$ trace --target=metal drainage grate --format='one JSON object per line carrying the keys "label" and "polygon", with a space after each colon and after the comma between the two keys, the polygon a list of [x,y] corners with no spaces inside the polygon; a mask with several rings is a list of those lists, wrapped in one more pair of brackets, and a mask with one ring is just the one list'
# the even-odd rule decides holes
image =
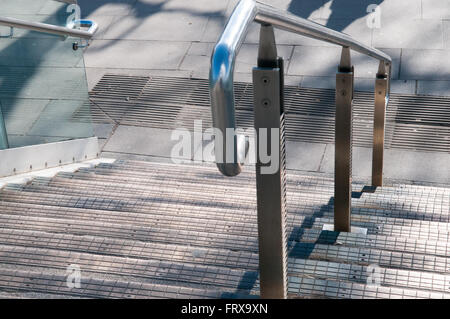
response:
{"label": "metal drainage grate", "polygon": [[[203,127],[211,126],[211,118],[208,85],[208,81],[204,79],[197,79],[162,77],[142,77],[107,74],[100,80],[91,93],[92,120],[97,123],[116,123],[126,125],[171,129],[182,127],[192,129],[194,120],[203,120]],[[386,133],[386,148],[414,149],[428,151],[450,152],[450,98],[396,94],[392,94],[387,112]],[[334,143],[335,91],[330,89],[314,89],[285,86],[286,136],[288,140],[321,143]],[[371,147],[372,141],[374,97],[372,92],[355,92],[354,105],[354,146]],[[253,127],[253,91],[251,83],[235,83],[235,94],[237,123],[239,127]],[[86,117],[86,111],[80,110],[74,113],[74,119],[81,120]]]}

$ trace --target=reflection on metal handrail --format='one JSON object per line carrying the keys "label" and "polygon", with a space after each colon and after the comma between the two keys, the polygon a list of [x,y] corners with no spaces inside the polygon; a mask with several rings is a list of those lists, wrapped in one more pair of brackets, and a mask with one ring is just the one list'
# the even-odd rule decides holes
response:
{"label": "reflection on metal handrail", "polygon": [[65,27],[61,26],[57,26],[44,23],[36,22],[31,22],[13,18],[7,17],[0,17],[0,26],[5,26],[13,28],[17,28],[40,32],[42,33],[53,34],[68,37],[76,37],[88,40],[92,38],[98,29],[98,25],[96,22],[88,20],[79,20],[82,21],[81,26],[90,27],[87,31],[83,30],[73,29],[72,24]]}
{"label": "reflection on metal handrail", "polygon": [[[88,33],[90,29],[94,35],[98,28],[97,24],[91,20],[79,19],[75,20],[74,20],[67,24],[67,28],[74,29],[78,29],[81,27],[88,28]],[[75,42],[73,44],[73,50],[78,50],[78,48],[84,48],[89,46],[89,39],[81,39],[81,43]]]}
{"label": "reflection on metal handrail", "polygon": [[[236,136],[233,141],[227,141],[226,128],[236,129],[233,82],[233,75],[236,56],[247,33],[249,25],[254,21],[263,24],[269,24],[277,28],[327,42],[342,46],[377,59],[386,65],[389,79],[392,60],[389,56],[380,51],[355,40],[346,34],[332,30],[321,25],[267,5],[251,0],[241,0],[234,10],[224,30],[215,47],[211,58],[210,79],[210,91],[213,121],[213,126],[221,131],[223,136],[222,152],[216,150],[216,160],[218,168],[224,175],[233,176],[241,172],[243,160],[241,154],[245,154],[246,140]],[[229,162],[224,160],[232,157],[227,156],[227,149],[233,152],[234,162]],[[389,86],[386,93],[386,102],[389,94]]]}

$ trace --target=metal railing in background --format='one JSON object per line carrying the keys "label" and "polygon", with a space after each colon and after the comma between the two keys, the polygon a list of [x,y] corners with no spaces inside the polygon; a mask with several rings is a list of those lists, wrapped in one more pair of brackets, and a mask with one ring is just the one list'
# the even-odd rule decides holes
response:
{"label": "metal railing in background", "polygon": [[272,149],[271,136],[267,136],[267,149],[280,152],[280,167],[273,175],[261,174],[261,169],[265,164],[260,160],[258,149],[256,167],[260,277],[261,297],[266,298],[285,298],[287,293],[286,270],[285,206],[284,127],[283,92],[283,59],[277,56],[273,27],[342,46],[341,60],[336,78],[335,181],[335,196],[334,200],[335,218],[334,231],[350,231],[352,126],[353,79],[354,74],[350,56],[350,50],[370,56],[380,61],[375,86],[375,103],[372,181],[373,186],[382,186],[382,180],[385,119],[385,111],[389,98],[389,83],[392,61],[390,57],[381,51],[367,46],[344,34],[270,6],[250,0],[241,0],[234,10],[224,30],[215,47],[211,58],[210,79],[210,92],[213,122],[213,126],[221,131],[224,140],[216,144],[216,160],[218,168],[224,175],[235,176],[241,172],[248,148],[246,139],[240,136],[226,134],[227,129],[236,129],[233,76],[236,57],[248,31],[249,25],[254,21],[261,24],[258,65],[253,71],[255,128],[257,133],[262,129],[278,129],[280,142],[279,150]]}
{"label": "metal railing in background", "polygon": [[[37,22],[26,21],[18,19],[0,16],[0,26],[4,26],[12,28],[18,28],[33,31],[50,34],[59,35],[66,37],[76,37],[88,40],[92,39],[98,28],[98,24],[93,21],[89,20],[77,20],[73,21],[66,27]],[[88,30],[82,30],[74,29],[74,26],[79,24],[83,27],[88,27]]]}
{"label": "metal railing in background", "polygon": [[[87,41],[91,40],[98,29],[98,24],[90,20],[75,20],[66,26],[59,26],[45,23],[28,21],[9,17],[4,17],[0,16],[0,26],[9,27],[10,29],[10,34],[2,37],[13,38],[14,34],[14,28],[61,36],[64,38],[72,37],[81,39]],[[4,118],[1,109],[0,112],[0,149],[5,149],[10,147]],[[72,47],[74,50],[87,45],[81,45],[77,42],[73,42]],[[87,30],[75,29],[79,27],[87,28]],[[65,3],[69,1],[61,1]]]}

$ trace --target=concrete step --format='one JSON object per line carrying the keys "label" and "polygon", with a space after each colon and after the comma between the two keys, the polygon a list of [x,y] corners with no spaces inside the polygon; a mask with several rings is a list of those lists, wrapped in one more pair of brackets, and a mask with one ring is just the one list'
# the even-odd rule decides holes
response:
{"label": "concrete step", "polygon": [[19,293],[28,292],[48,294],[63,294],[70,297],[105,298],[180,298],[184,299],[201,298],[247,298],[252,296],[238,294],[224,289],[201,289],[179,286],[162,285],[111,279],[82,277],[83,282],[81,283],[80,288],[75,289],[67,286],[67,279],[66,270],[57,272],[46,269],[39,271],[34,271],[18,270],[0,266],[0,285],[2,291],[14,294]]}
{"label": "concrete step", "polygon": [[[203,238],[212,247],[223,247],[231,235],[219,228],[202,227],[197,227],[199,220],[194,217],[190,224],[185,224],[182,228],[172,227],[167,224],[158,225],[160,217],[154,215],[153,220],[151,215],[75,208],[8,202],[0,202],[0,207],[5,215],[15,216],[16,220],[22,216],[42,218],[58,219],[58,223],[47,223],[46,227],[61,225],[72,225],[74,220],[88,222],[92,220],[99,222],[113,223],[118,226],[111,227],[108,236],[114,236],[123,240],[122,233],[112,231],[118,227],[129,225],[136,227],[130,230],[131,234],[135,235],[140,226],[145,225],[140,219],[135,223],[139,214],[146,218],[147,227],[151,227],[151,240],[158,242],[168,241],[167,243],[196,245],[197,238]],[[336,244],[357,247],[373,247],[386,250],[407,252],[441,256],[449,256],[450,247],[446,242],[419,239],[408,237],[401,238],[382,235],[341,233],[322,231],[321,227],[311,228],[302,228],[295,226],[289,234],[289,239],[293,241],[310,242],[319,242],[327,244]],[[248,249],[256,251],[256,234],[254,233],[250,236],[243,234],[235,235],[235,247],[232,243],[226,247],[234,248],[243,250]],[[89,234],[96,234],[93,228],[89,232],[81,227],[75,227],[75,231],[84,235]],[[36,229],[49,229],[55,232],[57,228],[45,228],[41,225]],[[247,227],[256,226],[256,221]],[[167,233],[174,237],[166,237]],[[228,230],[228,226],[233,224],[223,226]],[[156,223],[151,225],[152,221]],[[179,229],[183,230],[177,233]]]}
{"label": "concrete step", "polygon": [[[257,253],[235,252],[187,246],[147,243],[131,240],[122,240],[93,236],[79,236],[70,234],[37,232],[11,229],[1,231],[0,259],[3,264],[12,265],[17,269],[30,271],[43,265],[56,271],[65,269],[69,263],[78,264],[83,270],[83,274],[89,277],[99,275],[118,278],[131,277],[126,280],[138,280],[149,283],[162,283],[168,280],[170,285],[186,285],[194,287],[213,285],[233,288],[239,290],[256,291],[258,287],[257,274]],[[314,259],[318,252],[313,249],[307,259],[302,258],[299,246],[293,246],[289,254],[301,257],[288,257],[289,276],[314,277],[365,283],[369,273],[367,264],[330,261],[321,260],[330,256],[321,255],[318,260]],[[450,276],[433,273],[382,267],[381,264],[378,268],[379,285],[447,292],[450,287]],[[320,245],[319,250],[325,246]]]}
{"label": "concrete step", "polygon": [[[78,265],[83,271],[83,276],[99,278],[124,280],[155,284],[167,284],[173,286],[181,286],[195,288],[205,288],[222,287],[234,289],[239,292],[246,291],[251,294],[257,294],[259,288],[257,268],[249,269],[220,266],[199,260],[193,263],[186,260],[177,261],[170,257],[156,256],[123,257],[114,255],[85,252],[76,252],[59,247],[56,249],[25,246],[0,245],[0,255],[3,267],[13,267],[17,270],[30,271],[45,270],[64,271],[70,263]],[[367,270],[370,266],[309,259],[289,258],[288,262],[289,276],[310,278],[312,277],[331,280],[361,283],[366,284],[371,273]],[[450,276],[417,271],[411,271],[389,268],[377,267],[377,284],[390,287],[411,288],[448,293],[450,286]],[[290,278],[291,283],[296,281]]]}
{"label": "concrete step", "polygon": [[[129,175],[134,178],[133,174],[140,176],[154,174],[168,177],[165,174],[188,169],[191,174],[184,174],[179,178],[182,180],[196,174],[204,175],[210,173],[217,175],[217,180],[225,180],[228,185],[235,185],[239,186],[242,180],[250,179],[254,182],[254,166],[244,166],[244,170],[237,176],[231,178],[223,176],[219,174],[215,165],[207,163],[192,165],[188,164],[182,165],[178,165],[167,163],[155,163],[142,161],[122,160],[117,160],[112,163],[102,163],[94,168],[80,170],[83,171],[101,173],[105,168],[108,175],[121,174]],[[450,190],[445,186],[423,182],[419,183],[405,183],[394,181],[387,181],[386,185],[377,189],[377,192],[388,193],[415,192],[416,194],[427,193],[433,196],[443,194],[450,197]],[[326,185],[333,187],[334,183],[334,179],[332,175],[326,174],[310,173],[302,171],[288,170],[287,174],[292,182],[311,186]],[[354,179],[353,183],[358,186],[365,186],[369,181]]]}
{"label": "concrete step", "polygon": [[[213,166],[176,165],[130,161],[118,161],[112,164],[103,164],[73,173],[61,173],[52,178],[37,178],[25,185],[7,185],[0,192],[0,292],[18,296],[34,295],[80,297],[239,297],[257,297],[259,293],[256,206],[254,173],[250,171],[235,178],[223,178]],[[304,175],[292,171],[288,175],[288,266],[289,298],[321,297],[326,298],[450,298],[450,274],[448,189],[437,187],[435,192],[422,185],[380,187],[373,193],[363,192],[353,197],[352,225],[367,228],[368,235],[322,231],[323,224],[333,224],[333,179],[328,176]],[[79,265],[88,286],[80,290],[66,288],[66,267],[71,264]],[[365,183],[355,183],[355,190],[362,189]],[[374,270],[378,279],[373,282]],[[10,276],[12,281],[1,280]],[[48,277],[54,278],[50,285]]]}
{"label": "concrete step", "polygon": [[[153,211],[157,208],[161,209],[159,202],[164,201],[164,196],[154,196],[148,193],[140,204],[135,205],[135,201],[129,202],[126,194],[119,197],[115,195],[110,196],[103,193],[90,192],[89,196],[81,196],[84,195],[71,189],[64,189],[57,187],[35,186],[26,186],[18,195],[22,197],[26,194],[24,201],[31,203],[46,204],[61,192],[65,194],[57,198],[59,203],[64,195],[68,202],[86,202],[91,204],[89,208],[108,211],[102,215],[106,215],[111,211],[129,212],[127,218],[133,220],[137,219],[135,223],[152,227],[161,227],[177,229],[181,228],[196,231],[206,228],[214,233],[226,233],[230,235],[242,235],[246,236],[257,235],[255,214],[251,215],[254,210],[251,203],[242,206],[249,207],[250,222],[246,218],[239,221],[233,219],[234,214],[225,211],[212,213],[205,216],[207,212],[203,212],[201,204],[192,205],[192,210],[180,212],[180,203],[166,207],[155,214],[160,217],[155,220],[146,221],[145,212]],[[405,220],[397,218],[365,216],[355,214],[351,217],[354,226],[367,228],[369,234],[377,234],[400,237],[405,236],[421,239],[432,240],[448,240],[450,236],[447,223]],[[304,216],[297,214],[288,214],[288,233],[295,237],[297,232],[301,231],[301,228],[322,228],[324,224],[333,224],[332,210],[327,213],[324,211],[316,216]],[[18,191],[4,191],[2,200],[20,200],[13,195],[5,193]],[[142,214],[136,216],[132,214],[137,211],[131,206],[138,206]],[[158,202],[157,207],[147,202],[147,197]],[[229,219],[225,223],[221,219]],[[196,219],[199,223],[191,223]],[[220,218],[227,215],[229,218]],[[107,205],[105,209],[105,200]]]}
{"label": "concrete step", "polygon": [[300,277],[290,277],[288,296],[290,298],[322,298],[345,299],[432,299],[448,299],[450,296],[444,293],[425,291],[427,290],[406,289],[356,283],[352,282],[327,280],[323,279]]}
{"label": "concrete step", "polygon": [[[70,173],[61,173],[57,175],[62,178],[84,180],[93,180],[113,183],[118,182],[129,184],[144,188],[150,186],[149,182],[149,178],[164,179],[161,173],[149,174],[133,171],[132,172],[124,171],[112,172],[106,169],[84,169],[76,174]],[[377,198],[388,196],[395,198],[401,198],[410,196],[417,201],[423,200],[425,198],[431,200],[439,200],[450,205],[450,193],[444,192],[424,192],[421,190],[405,188],[400,185],[398,187],[386,186],[378,189],[372,193],[369,187],[360,183],[354,183],[353,189],[355,194],[354,198],[362,197]],[[322,191],[324,194],[333,193],[334,189],[334,180],[326,183],[312,183],[303,181],[312,177],[305,175],[301,176],[302,180],[299,180],[299,176],[291,174],[287,174],[287,183],[288,189],[294,189],[299,192],[306,192],[308,193]],[[241,190],[243,184],[243,180],[229,183],[228,180],[224,180],[222,184],[210,179],[205,173],[191,178],[182,178],[175,180],[166,181],[169,185],[182,187],[195,187],[200,179],[206,185],[213,185],[237,191]],[[251,175],[245,182],[250,187],[254,187],[255,182]],[[229,178],[229,181],[234,181],[234,178]]]}
{"label": "concrete step", "polygon": [[130,282],[139,282],[147,284],[154,284],[187,287],[201,289],[223,288],[236,291],[245,290],[249,294],[253,289],[253,294],[258,294],[259,287],[256,283],[258,276],[258,270],[252,269],[224,267],[208,263],[190,263],[186,260],[177,261],[170,258],[139,258],[127,256],[125,257],[102,254],[95,254],[83,252],[76,252],[59,249],[40,248],[25,246],[14,246],[0,245],[0,254],[1,260],[0,267],[13,267],[17,270],[27,271],[66,272],[68,265],[74,264],[78,266],[84,277],[109,280],[113,279]]}
{"label": "concrete step", "polygon": [[[147,198],[151,201],[158,197],[162,202],[166,193],[174,192],[171,187],[156,187],[157,190],[153,189],[147,189],[146,192],[140,191],[132,186],[126,189],[112,193],[105,190],[114,189],[111,183],[88,181],[72,179],[69,180],[57,177],[50,182],[35,181],[29,185],[25,186],[19,186],[19,190],[33,193],[52,194],[60,194],[74,196],[80,196],[85,194],[85,188],[91,189],[89,196],[107,198],[114,200],[122,199],[127,200],[133,199],[143,201]],[[377,209],[370,205],[366,208],[365,202],[357,202],[355,209],[353,209],[353,220],[357,223],[368,225],[364,227],[374,227],[376,232],[378,226],[386,224],[397,226],[405,226],[417,228],[424,228],[437,229],[441,231],[448,231],[450,227],[447,222],[441,222],[418,220],[414,218],[404,218],[404,215],[392,218],[389,210],[379,208]],[[311,205],[311,201],[306,204],[304,199],[300,199],[300,205],[293,206],[299,202],[292,200],[288,200],[288,208],[291,215],[294,216],[299,214],[316,218],[322,217],[329,218],[333,218],[333,202],[328,205],[320,205],[320,201],[315,205]],[[254,206],[254,198],[242,198],[240,204],[249,208],[243,213],[247,213],[245,220],[249,218],[256,218],[253,212]],[[198,193],[197,196],[189,198],[192,202],[187,204],[187,206],[201,206],[203,198]],[[178,202],[167,204],[167,210],[173,212],[174,209],[179,216]],[[226,200],[226,196],[222,196],[221,200]],[[319,206],[321,213],[316,213]],[[222,210],[222,206],[214,209]],[[194,192],[189,195],[195,196]]]}
{"label": "concrete step", "polygon": [[[21,191],[25,192],[49,194],[63,194],[67,196],[81,196],[85,194],[87,189],[89,189],[89,195],[85,200],[89,202],[94,202],[99,198],[120,201],[121,204],[126,203],[143,202],[138,206],[143,207],[149,207],[149,203],[158,200],[162,202],[173,194],[173,187],[164,188],[156,187],[135,188],[131,185],[127,188],[122,186],[119,188],[110,183],[106,183],[93,181],[75,180],[66,180],[63,178],[55,178],[50,181],[41,179],[20,187]],[[357,214],[365,211],[361,210],[352,216],[353,224],[358,227],[362,227],[367,228],[370,233],[379,234],[403,236],[411,236],[426,239],[436,239],[449,240],[449,228],[448,223],[428,221],[420,221],[408,220],[383,216],[362,216]],[[298,217],[293,221],[293,225],[301,225],[308,228],[313,227],[313,222],[315,222],[317,227],[322,227],[323,224],[332,223],[332,219],[333,213],[329,206],[322,209],[316,216],[312,216],[309,221],[305,221],[305,217]],[[197,212],[205,201],[204,197],[205,193],[188,192],[189,197],[176,200],[172,208],[178,213],[180,201],[186,200],[190,202],[192,206],[196,207],[196,218],[200,218]],[[239,205],[242,208],[246,209],[248,213],[252,214],[255,208],[254,198],[241,198]],[[217,195],[213,198],[215,203],[221,203],[225,204],[230,194],[226,192],[226,195]],[[236,227],[240,229],[246,227],[238,224]],[[232,229],[227,230],[232,234]],[[288,201],[288,210],[290,209]]]}
{"label": "concrete step", "polygon": [[[362,264],[370,264],[375,263],[381,266],[403,269],[419,270],[440,273],[450,272],[450,258],[400,252],[386,251],[373,248],[349,247],[343,246],[317,243],[291,242],[289,256],[297,258],[308,258],[320,260],[333,260],[343,262]],[[166,238],[156,237],[160,234],[170,234],[169,229],[116,224],[104,222],[89,221],[87,222],[74,219],[40,218],[25,216],[14,216],[4,214],[0,215],[0,223],[7,228],[59,233],[86,234],[105,237],[122,238],[131,240],[152,241],[163,243],[167,242]],[[179,231],[178,236],[195,238],[198,246],[206,245],[210,246],[209,242],[218,240],[225,241],[223,248],[243,250],[257,252],[257,237],[243,235],[239,236],[217,233],[204,233],[205,241],[200,241],[197,232],[187,231]],[[245,241],[239,246],[239,239]],[[249,241],[253,241],[253,245],[249,245]],[[175,233],[177,229],[171,230]],[[182,239],[181,243],[186,242]]]}

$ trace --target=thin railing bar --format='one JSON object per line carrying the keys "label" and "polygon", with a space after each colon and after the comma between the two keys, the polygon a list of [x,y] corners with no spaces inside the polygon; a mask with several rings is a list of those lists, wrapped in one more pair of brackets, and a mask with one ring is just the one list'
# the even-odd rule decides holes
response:
{"label": "thin railing bar", "polygon": [[88,31],[74,29],[69,26],[65,27],[61,26],[57,26],[44,23],[36,22],[31,22],[13,18],[7,17],[0,17],[0,26],[4,26],[29,30],[43,33],[52,34],[69,37],[76,37],[88,40],[92,38],[98,29],[98,25],[96,22],[89,20],[80,20],[81,26],[89,27]]}
{"label": "thin railing bar", "polygon": [[379,50],[370,47],[352,38],[347,34],[330,29],[312,21],[302,18],[281,10],[268,6],[268,5],[256,3],[258,12],[255,18],[255,22],[270,24],[280,29],[315,39],[320,40],[345,47],[348,47],[352,50],[372,57],[378,60],[390,63],[392,62],[391,57]]}
{"label": "thin railing bar", "polygon": [[[270,24],[278,28],[305,36],[342,46],[385,62],[390,74],[392,60],[388,55],[374,48],[369,47],[345,34],[327,28],[318,24],[264,4],[259,3],[253,0],[241,0],[234,10],[225,28],[214,49],[211,59],[209,82],[213,122],[213,127],[220,130],[223,136],[222,141],[216,142],[216,162],[219,169],[224,175],[231,176],[238,175],[241,171],[247,148],[246,140],[238,136],[234,136],[232,140],[226,137],[226,129],[236,129],[233,81],[234,68],[236,57],[248,31],[249,25],[254,21],[264,24]],[[233,162],[226,161],[229,158],[234,158]],[[234,152],[228,157],[229,151]],[[389,91],[389,83],[387,93]]]}
{"label": "thin railing bar", "polygon": [[[98,30],[98,25],[96,22],[89,20],[76,20],[72,22],[65,27],[36,22],[30,22],[8,17],[0,17],[0,26],[10,27],[11,29],[16,28],[23,29],[45,33],[59,35],[65,37],[75,37],[87,40],[90,40]],[[3,116],[0,110],[0,149],[5,149],[9,147],[8,139]],[[77,25],[89,28],[87,31],[74,29]],[[13,32],[11,30],[11,36],[13,36]]]}
{"label": "thin railing bar", "polygon": [[334,231],[339,231],[350,232],[351,228],[351,200],[352,178],[352,128],[353,122],[352,118],[353,108],[354,84],[354,69],[351,60],[350,48],[343,47],[336,77],[335,104],[336,105],[335,128],[335,165],[334,174],[335,178],[334,189]]}

